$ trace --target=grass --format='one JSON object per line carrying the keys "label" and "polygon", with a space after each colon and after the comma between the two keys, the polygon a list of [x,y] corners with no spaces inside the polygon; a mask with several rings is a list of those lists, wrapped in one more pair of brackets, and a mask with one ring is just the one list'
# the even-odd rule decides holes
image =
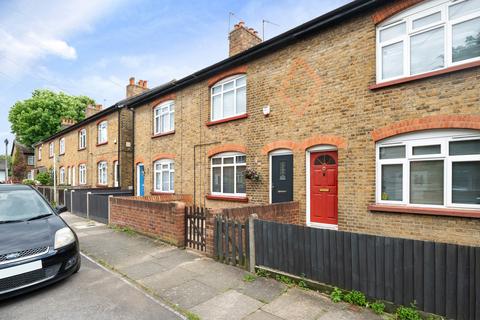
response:
{"label": "grass", "polygon": [[256,280],[256,276],[252,274],[245,274],[243,278],[243,281],[246,282],[252,282]]}
{"label": "grass", "polygon": [[114,225],[112,225],[108,227],[117,232],[121,232],[125,233],[130,236],[134,236],[137,235],[137,232],[131,228],[127,227],[123,227]]}

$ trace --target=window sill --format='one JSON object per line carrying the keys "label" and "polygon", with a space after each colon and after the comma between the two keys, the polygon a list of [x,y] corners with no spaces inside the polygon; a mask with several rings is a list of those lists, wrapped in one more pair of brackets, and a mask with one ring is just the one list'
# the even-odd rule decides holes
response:
{"label": "window sill", "polygon": [[157,191],[153,191],[152,190],[151,195],[173,195],[176,193],[174,192],[163,192]]}
{"label": "window sill", "polygon": [[108,140],[107,142],[97,143],[96,146],[99,147],[97,146],[102,146],[108,144]]}
{"label": "window sill", "polygon": [[206,195],[206,198],[210,200],[216,200],[234,202],[241,202],[246,203],[249,201],[248,197],[227,196],[214,195],[208,194],[210,195]]}
{"label": "window sill", "polygon": [[480,66],[480,61],[475,61],[473,62],[467,63],[455,66],[450,67],[443,69],[412,76],[410,76],[394,80],[384,82],[375,84],[368,87],[370,90],[374,90],[378,89],[392,86],[400,84],[414,81],[427,78],[445,74],[457,71],[463,70]]}
{"label": "window sill", "polygon": [[173,131],[170,131],[162,133],[152,135],[152,139],[165,136],[171,135],[175,133],[175,130],[171,130]]}
{"label": "window sill", "polygon": [[108,184],[101,184],[97,183],[96,186],[97,187],[104,187],[102,188],[107,187],[108,187]]}
{"label": "window sill", "polygon": [[222,123],[233,121],[237,120],[242,119],[248,118],[248,114],[246,113],[244,114],[232,117],[222,119],[213,121],[210,121],[206,123],[206,126],[211,126]]}
{"label": "window sill", "polygon": [[376,204],[372,204],[368,206],[368,210],[372,211],[381,212],[403,213],[412,214],[432,215],[437,216],[465,217],[470,218],[480,218],[480,210],[474,209],[447,208],[428,208],[424,207],[404,206],[392,205]]}
{"label": "window sill", "polygon": [[61,156],[65,155],[65,151],[64,153],[60,153],[59,156]]}
{"label": "window sill", "polygon": [[86,147],[82,148],[79,148],[78,151],[81,151],[86,150]]}

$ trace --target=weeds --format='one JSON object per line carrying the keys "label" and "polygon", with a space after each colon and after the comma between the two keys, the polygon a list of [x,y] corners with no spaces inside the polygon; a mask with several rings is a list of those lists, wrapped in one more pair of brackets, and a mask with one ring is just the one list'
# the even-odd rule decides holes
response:
{"label": "weeds", "polygon": [[256,276],[252,274],[245,274],[243,280],[245,282],[252,282],[256,280]]}
{"label": "weeds", "polygon": [[270,277],[271,274],[267,271],[263,269],[258,269],[256,273],[257,276],[260,277]]}
{"label": "weeds", "polygon": [[378,301],[377,301],[368,305],[369,308],[372,309],[373,312],[379,315],[381,315],[383,314],[385,309],[385,305],[382,303]]}
{"label": "weeds", "polygon": [[397,319],[400,320],[420,320],[422,319],[416,308],[414,304],[410,304],[412,305],[409,307],[402,306],[398,308],[397,307],[396,313]]}
{"label": "weeds", "polygon": [[343,294],[341,290],[339,288],[335,287],[333,291],[332,291],[330,295],[332,302],[337,303],[342,301],[343,299]]}
{"label": "weeds", "polygon": [[343,299],[344,301],[355,305],[362,306],[366,306],[367,303],[365,295],[362,292],[354,290],[344,295]]}

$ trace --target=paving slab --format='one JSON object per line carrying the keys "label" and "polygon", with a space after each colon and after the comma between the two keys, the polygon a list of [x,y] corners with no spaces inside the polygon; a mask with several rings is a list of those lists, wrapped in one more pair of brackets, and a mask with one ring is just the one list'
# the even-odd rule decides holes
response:
{"label": "paving slab", "polygon": [[154,290],[159,294],[163,294],[169,289],[180,285],[186,282],[197,278],[200,274],[181,268],[183,267],[176,267],[176,268],[168,270],[164,272],[153,275],[139,280],[140,283]]}
{"label": "paving slab", "polygon": [[276,281],[272,279],[257,277],[254,281],[250,282],[245,282],[236,290],[250,297],[265,303],[269,303],[284,293],[287,288],[285,285],[280,282]]}
{"label": "paving slab", "polygon": [[198,277],[197,280],[205,284],[213,287],[221,291],[225,291],[233,288],[237,288],[243,285],[243,278],[245,274],[245,271],[238,268],[233,267],[224,265],[219,267],[211,271],[213,272],[203,274]]}
{"label": "paving slab", "polygon": [[196,280],[190,280],[178,286],[170,288],[164,292],[163,297],[168,301],[179,306],[184,309],[189,309],[206,301],[220,294],[220,292],[214,288],[208,286]]}
{"label": "paving slab", "polygon": [[132,279],[137,280],[141,279],[163,272],[167,270],[166,268],[156,263],[154,259],[149,260],[151,261],[146,261],[118,269],[118,270]]}
{"label": "paving slab", "polygon": [[261,309],[284,319],[299,320],[303,320],[316,319],[327,312],[327,309],[323,300],[318,299],[318,295],[314,295],[309,291],[302,290],[295,288],[291,288],[285,293]]}
{"label": "paving slab", "polygon": [[238,292],[234,290],[229,290],[191,309],[192,312],[198,315],[201,319],[218,320],[232,320],[241,319],[252,313],[258,309],[263,305],[262,303]]}
{"label": "paving slab", "polygon": [[375,314],[368,309],[360,308],[357,310],[353,310],[349,308],[344,308],[346,309],[340,310],[330,311],[323,315],[318,318],[318,320],[363,320],[380,319],[384,319],[380,316]]}
{"label": "paving slab", "polygon": [[285,320],[282,318],[280,318],[272,314],[266,312],[262,310],[257,310],[251,314],[242,319],[245,320]]}

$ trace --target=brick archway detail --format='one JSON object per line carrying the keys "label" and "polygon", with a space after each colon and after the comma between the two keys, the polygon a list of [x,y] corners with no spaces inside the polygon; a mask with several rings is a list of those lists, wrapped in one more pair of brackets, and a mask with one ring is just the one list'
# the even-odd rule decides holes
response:
{"label": "brick archway detail", "polygon": [[269,152],[279,149],[287,149],[292,150],[292,151],[296,149],[296,144],[294,141],[288,140],[279,140],[267,144],[262,148],[261,153],[266,156]]}
{"label": "brick archway detail", "polygon": [[222,80],[230,76],[236,75],[239,74],[245,74],[247,71],[247,65],[241,65],[224,71],[216,75],[209,78],[207,82],[209,87],[213,86],[215,84],[221,80]]}
{"label": "brick archway detail", "polygon": [[139,157],[135,159],[135,166],[141,163],[144,164],[145,164],[145,161],[143,157]]}
{"label": "brick archway detail", "polygon": [[299,143],[298,147],[299,151],[304,151],[309,148],[318,145],[333,145],[337,147],[338,148],[346,148],[347,144],[344,138],[338,136],[326,135],[319,135],[321,136],[316,136],[309,138],[305,140],[301,143]]}
{"label": "brick archway detail", "polygon": [[378,24],[384,21],[390,17],[402,11],[423,1],[425,0],[398,0],[385,6],[377,11],[372,15],[372,19],[375,24]]}
{"label": "brick archway detail", "polygon": [[405,133],[424,130],[433,129],[480,129],[480,116],[476,115],[437,115],[431,116],[400,121],[375,130],[371,133],[372,137],[375,142],[386,138]]}
{"label": "brick archway detail", "polygon": [[237,152],[246,153],[246,148],[244,145],[236,144],[222,144],[224,145],[217,146],[209,149],[207,153],[208,157],[212,157],[214,155],[225,152]]}
{"label": "brick archway detail", "polygon": [[154,155],[152,162],[154,162],[163,159],[169,159],[174,160],[176,156],[175,154],[165,153],[160,153],[162,154],[158,154]]}

